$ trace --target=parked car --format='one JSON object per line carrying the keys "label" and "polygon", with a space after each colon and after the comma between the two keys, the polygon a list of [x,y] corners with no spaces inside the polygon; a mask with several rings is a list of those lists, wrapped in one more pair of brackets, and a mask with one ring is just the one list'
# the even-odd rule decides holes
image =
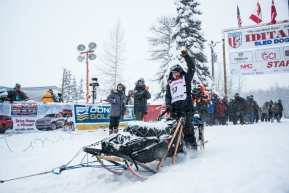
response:
{"label": "parked car", "polygon": [[7,129],[13,129],[13,121],[11,117],[11,116],[4,115],[0,115],[0,134],[4,134],[5,133]]}
{"label": "parked car", "polygon": [[38,130],[44,130],[42,129],[49,130],[55,130],[59,128],[62,128],[64,124],[64,117],[59,113],[51,113],[46,115],[42,118],[36,120],[36,125],[35,125]]}
{"label": "parked car", "polygon": [[72,115],[72,110],[70,109],[64,109],[59,113],[62,114],[63,117],[72,117],[73,113]]}

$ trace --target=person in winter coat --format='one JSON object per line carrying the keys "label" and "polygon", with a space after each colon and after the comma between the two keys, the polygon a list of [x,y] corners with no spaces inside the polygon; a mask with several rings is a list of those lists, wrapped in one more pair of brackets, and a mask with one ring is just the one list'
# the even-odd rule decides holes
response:
{"label": "person in winter coat", "polygon": [[[216,107],[220,99],[217,94],[213,92],[212,94],[211,101],[214,103],[215,107]],[[212,124],[217,125],[218,123],[218,115],[216,110],[214,113],[214,123]]]}
{"label": "person in winter coat", "polygon": [[198,84],[196,88],[193,89],[193,91],[192,95],[194,100],[195,108],[196,111],[193,113],[198,113],[200,115],[202,122],[207,122],[208,117],[208,113],[207,109],[208,107],[209,93],[205,90],[205,86],[202,84]]}
{"label": "person in winter coat", "polygon": [[215,104],[211,101],[210,100],[208,108],[208,112],[209,116],[207,124],[211,126],[213,126],[214,122],[214,116],[215,108]]}
{"label": "person in winter coat", "polygon": [[59,102],[58,97],[57,98],[56,94],[54,94],[52,89],[50,89],[46,92],[49,92],[51,94],[52,98],[54,101],[55,102]]}
{"label": "person in winter coat", "polygon": [[228,125],[228,123],[227,123],[229,118],[230,108],[229,102],[226,94],[223,98],[223,102],[225,105],[227,110],[226,113],[225,121],[226,123],[224,124]]}
{"label": "person in winter coat", "polygon": [[178,120],[181,116],[185,118],[185,124],[183,129],[184,137],[184,142],[187,147],[193,149],[197,149],[197,145],[196,140],[194,133],[193,121],[192,120],[193,116],[192,112],[193,110],[192,95],[192,87],[191,85],[195,70],[195,64],[193,58],[189,56],[187,50],[181,50],[181,56],[185,59],[188,69],[186,73],[178,63],[171,67],[167,85],[166,86],[165,102],[166,104],[166,111],[170,113],[171,118]]}
{"label": "person in winter coat", "polygon": [[232,110],[234,115],[233,120],[233,124],[236,125],[238,120],[240,119],[240,124],[243,125],[244,123],[245,106],[245,99],[241,97],[240,97],[238,93],[236,93],[235,96],[235,98],[232,105]]}
{"label": "person in winter coat", "polygon": [[271,120],[271,122],[275,122],[274,121],[275,118],[279,123],[279,106],[276,101],[272,106],[272,110],[273,116]]}
{"label": "person in winter coat", "polygon": [[253,124],[254,122],[254,117],[255,119],[254,115],[256,107],[256,103],[254,102],[252,97],[250,95],[245,102],[246,119],[246,123],[249,124]]}
{"label": "person in winter coat", "polygon": [[282,102],[281,99],[278,99],[278,104],[277,102],[279,109],[279,117],[278,115],[279,119],[278,121],[279,123],[282,117],[283,107],[283,106],[281,102]]}
{"label": "person in winter coat", "polygon": [[272,107],[274,104],[272,100],[270,100],[269,104],[268,117],[268,121],[269,121],[273,118],[273,114]]}
{"label": "person in winter coat", "polygon": [[128,95],[126,97],[126,104],[129,105],[134,105],[134,94],[133,90],[128,90]]}
{"label": "person in winter coat", "polygon": [[7,100],[8,93],[6,89],[2,88],[4,89],[0,89],[0,102],[2,102],[6,100]]}
{"label": "person in winter coat", "polygon": [[216,110],[218,117],[219,124],[224,125],[226,124],[226,114],[227,110],[226,106],[222,100],[219,100],[219,101],[216,107]]}
{"label": "person in winter coat", "polygon": [[28,98],[28,97],[24,95],[24,94],[21,90],[21,85],[18,83],[17,82],[13,90],[8,91],[8,95],[7,98],[9,98],[11,103],[14,101],[20,101],[27,100]]}
{"label": "person in winter coat", "polygon": [[140,78],[137,82],[135,87],[134,90],[134,111],[136,116],[136,120],[139,121],[143,121],[144,115],[147,114],[148,109],[147,108],[147,100],[151,98],[151,95],[149,91],[149,86],[146,86],[145,84],[145,80],[142,78]]}
{"label": "person in winter coat", "polygon": [[41,99],[41,102],[54,102],[54,101],[50,92],[47,92],[43,95],[45,96]]}
{"label": "person in winter coat", "polygon": [[269,102],[268,101],[264,103],[262,107],[262,111],[261,120],[263,123],[264,121],[267,122],[268,120],[268,116],[269,106]]}
{"label": "person in winter coat", "polygon": [[125,94],[122,90],[123,88],[123,84],[119,83],[117,86],[117,89],[113,90],[109,95],[107,98],[107,101],[111,104],[110,111],[110,120],[109,131],[109,135],[113,134],[117,134],[118,132],[119,121],[122,116],[123,116],[123,112],[125,111],[125,105],[126,99]]}

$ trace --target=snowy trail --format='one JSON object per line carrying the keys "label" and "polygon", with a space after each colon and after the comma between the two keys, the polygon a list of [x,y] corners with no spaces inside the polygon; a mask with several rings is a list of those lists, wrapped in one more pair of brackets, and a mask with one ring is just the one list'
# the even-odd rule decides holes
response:
{"label": "snowy trail", "polygon": [[[120,193],[139,192],[212,192],[216,193],[233,192],[275,192],[289,192],[289,121],[283,119],[281,123],[258,123],[253,125],[221,126],[205,127],[205,139],[210,142],[205,145],[205,150],[199,151],[195,154],[189,154],[186,160],[173,166],[167,167],[162,167],[160,173],[150,176],[148,180],[141,182],[130,174],[126,173],[121,176],[115,176],[103,169],[96,169],[88,168],[65,171],[60,175],[48,174],[7,182],[0,184],[0,192],[8,193],[13,192],[31,193],[46,192],[116,192]],[[0,136],[0,181],[47,171],[67,163],[71,160],[81,147],[89,145],[108,136],[108,131],[83,132],[73,135],[60,131],[13,135],[4,134]],[[72,164],[78,164],[85,154],[81,154]]]}

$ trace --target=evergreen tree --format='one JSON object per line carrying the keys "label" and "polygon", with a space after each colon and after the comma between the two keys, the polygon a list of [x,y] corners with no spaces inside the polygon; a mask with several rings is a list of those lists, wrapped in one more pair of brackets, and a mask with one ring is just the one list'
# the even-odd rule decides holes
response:
{"label": "evergreen tree", "polygon": [[71,86],[70,84],[72,94],[71,97],[72,101],[74,102],[78,100],[78,94],[77,85],[76,78],[74,77],[72,77]]}
{"label": "evergreen tree", "polygon": [[[205,40],[201,31],[201,22],[194,16],[201,15],[201,12],[197,8],[199,2],[195,0],[180,0],[175,2],[178,15],[174,20],[173,26],[171,30],[165,32],[165,33],[170,32],[170,48],[168,52],[168,57],[169,63],[168,65],[165,57],[164,59],[161,68],[156,80],[158,80],[160,84],[161,88],[160,92],[155,95],[156,99],[164,96],[166,83],[170,71],[170,67],[177,64],[181,65],[186,72],[186,64],[184,60],[180,55],[181,50],[186,49],[193,58],[195,63],[196,67],[195,75],[193,80],[193,84],[197,84],[199,83],[204,84],[209,91],[212,84],[212,79],[208,70],[208,66],[204,64],[207,60],[207,59],[203,52]],[[159,36],[160,40],[162,38],[162,34],[160,32]],[[169,44],[163,43],[163,47]],[[165,25],[161,23],[160,27]]]}
{"label": "evergreen tree", "polygon": [[72,78],[71,71],[66,69],[65,72],[64,81],[64,85],[63,100],[64,102],[68,102],[67,103],[72,101],[72,90],[71,86],[72,82]]}
{"label": "evergreen tree", "polygon": [[77,100],[81,100],[86,98],[84,96],[85,94],[85,93],[83,89],[84,85],[84,80],[82,76],[78,84],[77,94],[78,94]]}
{"label": "evergreen tree", "polygon": [[186,64],[183,62],[183,58],[180,58],[180,51],[184,49],[188,50],[190,55],[195,59],[196,70],[194,78],[193,83],[194,84],[200,83],[205,85],[207,87],[211,87],[212,79],[208,70],[208,66],[204,64],[207,60],[207,59],[203,52],[205,40],[201,31],[201,21],[198,20],[196,16],[203,14],[196,7],[201,4],[195,0],[181,0],[175,2],[177,10],[178,16],[176,17],[175,24],[173,28],[172,39],[175,43],[175,47],[171,49],[170,53],[173,64],[176,63],[181,62],[181,64]]}

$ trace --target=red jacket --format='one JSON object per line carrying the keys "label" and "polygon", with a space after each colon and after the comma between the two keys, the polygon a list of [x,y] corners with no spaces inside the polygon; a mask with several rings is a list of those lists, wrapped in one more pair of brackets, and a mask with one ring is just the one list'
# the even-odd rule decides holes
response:
{"label": "red jacket", "polygon": [[216,107],[216,110],[218,114],[218,118],[219,116],[221,118],[227,116],[225,114],[227,110],[225,104],[224,105],[223,101],[220,100]]}

